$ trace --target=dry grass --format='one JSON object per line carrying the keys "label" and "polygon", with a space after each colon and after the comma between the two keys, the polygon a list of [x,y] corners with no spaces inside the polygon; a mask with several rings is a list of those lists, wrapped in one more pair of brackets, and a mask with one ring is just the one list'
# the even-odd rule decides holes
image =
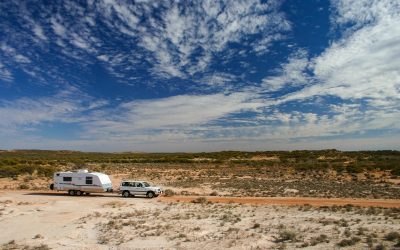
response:
{"label": "dry grass", "polygon": [[103,204],[103,208],[104,207],[119,208],[125,206],[126,206],[127,203],[122,201],[109,201],[111,202],[107,202]]}

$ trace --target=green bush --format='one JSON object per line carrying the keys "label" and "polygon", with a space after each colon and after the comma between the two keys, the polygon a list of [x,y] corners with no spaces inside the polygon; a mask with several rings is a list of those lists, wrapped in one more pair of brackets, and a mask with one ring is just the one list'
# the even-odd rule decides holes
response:
{"label": "green bush", "polygon": [[360,173],[364,171],[364,168],[360,165],[357,164],[353,165],[354,164],[347,166],[347,171],[350,173]]}
{"label": "green bush", "polygon": [[13,177],[18,175],[18,171],[15,167],[9,166],[0,166],[0,177],[4,178],[5,177]]}

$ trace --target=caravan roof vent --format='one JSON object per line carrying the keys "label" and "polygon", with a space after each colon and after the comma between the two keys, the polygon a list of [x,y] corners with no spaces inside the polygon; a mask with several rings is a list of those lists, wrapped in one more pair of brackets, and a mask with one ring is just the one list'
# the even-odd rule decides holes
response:
{"label": "caravan roof vent", "polygon": [[75,170],[74,172],[82,173],[86,173],[90,172],[86,169],[77,169],[79,170]]}

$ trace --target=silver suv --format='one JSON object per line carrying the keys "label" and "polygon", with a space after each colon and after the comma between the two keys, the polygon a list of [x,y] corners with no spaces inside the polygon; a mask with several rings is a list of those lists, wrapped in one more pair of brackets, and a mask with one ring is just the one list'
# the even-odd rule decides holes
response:
{"label": "silver suv", "polygon": [[147,196],[145,197],[151,198],[159,196],[162,192],[161,188],[159,187],[153,186],[148,183],[148,182],[142,181],[124,180],[120,182],[119,193],[123,195],[122,196],[126,198],[131,196],[140,195]]}

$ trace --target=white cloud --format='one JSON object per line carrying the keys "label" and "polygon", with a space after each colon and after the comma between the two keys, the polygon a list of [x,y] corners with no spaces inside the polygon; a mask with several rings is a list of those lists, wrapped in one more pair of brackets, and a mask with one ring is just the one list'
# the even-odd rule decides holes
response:
{"label": "white cloud", "polygon": [[11,82],[13,80],[13,76],[10,70],[7,69],[5,65],[0,62],[0,79],[7,82]]}
{"label": "white cloud", "polygon": [[368,98],[373,102],[387,100],[399,104],[400,94],[400,14],[397,2],[389,0],[383,1],[343,1],[335,2],[338,9],[339,16],[335,16],[340,24],[350,22],[356,25],[357,29],[350,28],[342,39],[336,41],[319,56],[315,57],[312,61],[312,68],[317,84],[301,91],[288,96],[287,100],[306,98],[316,95],[333,95],[345,99],[359,99]]}
{"label": "white cloud", "polygon": [[254,97],[248,93],[236,93],[228,95],[221,94],[205,95],[201,96],[193,95],[187,95],[175,96],[167,98],[148,100],[142,100],[124,103],[119,106],[117,112],[109,110],[115,115],[109,114],[99,113],[96,117],[92,117],[92,122],[85,124],[88,126],[88,130],[100,133],[114,133],[117,131],[122,134],[126,133],[130,135],[133,131],[148,130],[191,129],[192,126],[196,126],[205,125],[210,122],[223,118],[231,114],[255,109],[259,107],[259,103],[252,101]]}
{"label": "white cloud", "polygon": [[266,91],[276,91],[286,87],[300,86],[311,83],[311,79],[305,71],[309,65],[308,56],[305,50],[299,50],[298,52],[288,58],[288,62],[281,65],[281,69],[277,70],[278,75],[272,76],[267,77],[262,80],[262,84]]}
{"label": "white cloud", "polygon": [[[79,64],[82,68],[94,63],[92,58],[98,58],[110,74],[129,84],[131,78],[139,77],[134,73],[145,70],[156,78],[174,78],[195,79],[194,82],[200,83],[201,74],[224,74],[210,70],[221,54],[226,61],[229,56],[244,56],[249,53],[260,55],[267,52],[269,46],[278,40],[284,39],[283,34],[290,30],[290,24],[279,10],[280,4],[278,0],[274,0],[264,3],[258,0],[220,1],[195,1],[190,4],[179,1],[138,1],[133,4],[128,1],[111,1],[106,0],[89,2],[87,9],[82,4],[67,1],[54,9],[39,4],[33,8],[26,4],[17,5],[8,3],[1,7],[10,11],[10,16],[15,19],[18,25],[10,23],[5,25],[15,48],[24,52],[6,60],[12,60],[15,66],[44,82],[46,71],[52,71],[53,80],[62,78],[62,74],[78,78],[74,66]],[[41,60],[44,54],[66,65],[62,70]],[[233,42],[245,47],[238,51],[230,46]],[[76,61],[73,65],[67,65],[72,61]],[[30,47],[26,41],[33,42]],[[98,20],[102,25],[95,25]],[[118,60],[122,54],[123,60]],[[34,15],[34,11],[40,13]],[[28,65],[20,65],[21,62]],[[74,14],[72,19],[70,13]],[[49,50],[53,46],[57,47]]]}
{"label": "white cloud", "polygon": [[64,120],[68,114],[76,110],[77,106],[70,102],[61,101],[57,101],[52,99],[43,99],[35,100],[23,98],[16,101],[11,102],[7,102],[3,101],[0,107],[0,127],[5,127],[12,128],[18,126],[25,126],[36,125],[40,123],[52,121],[59,122]]}
{"label": "white cloud", "polygon": [[17,52],[17,50],[7,44],[3,42],[0,47],[0,48],[3,52],[4,53],[8,55],[13,58],[14,58],[15,61],[19,63],[28,63],[31,61],[27,57]]}
{"label": "white cloud", "polygon": [[165,77],[169,75],[173,77],[187,77],[203,71],[211,64],[215,54],[224,51],[229,43],[238,43],[247,37],[254,34],[263,33],[264,37],[259,42],[251,45],[258,48],[258,52],[262,51],[261,45],[267,48],[269,44],[282,38],[279,34],[288,30],[290,26],[281,13],[277,11],[277,4],[271,0],[267,5],[254,0],[243,0],[241,1],[229,2],[202,1],[196,2],[182,10],[180,4],[168,4],[157,18],[149,16],[142,29],[138,29],[137,34],[140,40],[140,45],[146,50],[150,51],[158,63],[154,63],[154,59],[150,58],[154,71]]}
{"label": "white cloud", "polygon": [[208,85],[213,86],[219,86],[219,87],[223,86],[227,84],[232,84],[233,82],[237,82],[239,78],[235,75],[226,73],[216,73],[212,74],[209,74],[205,76],[201,79],[201,82],[203,82]]}
{"label": "white cloud", "polygon": [[67,29],[55,18],[51,18],[51,23],[53,31],[59,36],[63,38],[66,38],[67,36]]}
{"label": "white cloud", "polygon": [[35,24],[33,28],[33,31],[36,36],[40,39],[44,41],[47,41],[48,40],[44,33],[44,32],[41,26],[36,24]]}

